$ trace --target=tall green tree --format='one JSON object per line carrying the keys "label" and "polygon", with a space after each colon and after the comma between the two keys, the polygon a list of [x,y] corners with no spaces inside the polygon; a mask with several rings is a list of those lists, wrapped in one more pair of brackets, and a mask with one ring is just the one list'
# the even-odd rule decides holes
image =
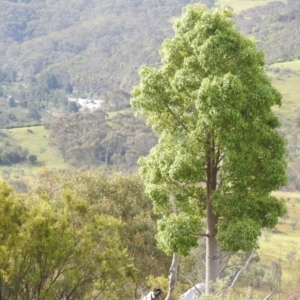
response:
{"label": "tall green tree", "polygon": [[140,159],[141,173],[146,183],[146,191],[153,201],[155,212],[161,214],[162,218],[158,223],[159,232],[157,236],[160,245],[166,252],[186,255],[191,247],[196,246],[198,237],[203,234],[206,238],[206,272],[207,294],[211,293],[210,282],[216,281],[219,275],[219,263],[220,249],[234,251],[243,250],[247,251],[258,247],[257,240],[263,227],[273,227],[285,211],[285,204],[271,195],[271,191],[285,184],[286,180],[285,142],[275,129],[279,124],[277,117],[272,113],[271,106],[281,104],[281,95],[273,88],[265,71],[264,53],[257,50],[256,43],[252,38],[245,37],[235,28],[231,11],[225,8],[209,11],[204,6],[196,4],[183,9],[182,17],[175,24],[175,34],[173,38],[165,40],[161,49],[162,65],[158,68],[142,67],[140,71],[140,83],[133,91],[132,105],[140,113],[148,116],[148,123],[159,136],[159,142],[151,151],[148,157]]}

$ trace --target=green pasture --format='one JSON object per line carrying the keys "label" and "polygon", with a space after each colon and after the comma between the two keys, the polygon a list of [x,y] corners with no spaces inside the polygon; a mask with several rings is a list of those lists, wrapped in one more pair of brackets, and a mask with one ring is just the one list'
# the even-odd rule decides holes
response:
{"label": "green pasture", "polygon": [[[234,13],[238,14],[242,11],[245,10],[258,6],[262,6],[267,4],[271,2],[276,2],[273,0],[217,0],[215,4],[215,6],[227,6],[232,8],[234,12]],[[281,0],[279,1],[285,3],[288,1],[286,0]]]}
{"label": "green pasture", "polygon": [[296,61],[291,61],[278,63],[272,64],[271,67],[283,69],[283,68],[288,69],[290,69],[298,72],[299,71],[300,73],[300,60],[294,60]]}
{"label": "green pasture", "polygon": [[[273,84],[283,96],[282,105],[281,107],[274,107],[274,110],[278,116],[279,116],[283,123],[293,126],[295,125],[295,119],[299,116],[300,102],[300,75],[296,72],[290,72],[286,73],[282,72],[280,73],[272,73],[271,77]],[[273,64],[272,67],[283,68],[287,65],[293,65],[295,69],[297,65],[300,71],[300,61],[294,61],[294,65],[293,62]]]}
{"label": "green pasture", "polygon": [[38,172],[45,168],[51,169],[55,168],[58,169],[62,169],[67,167],[67,163],[64,163],[63,159],[60,153],[56,149],[49,147],[49,134],[47,130],[42,126],[35,127],[28,127],[9,129],[2,129],[1,131],[5,134],[7,139],[19,145],[24,148],[28,148],[28,155],[33,154],[37,156],[37,162],[33,166],[30,162],[26,162],[11,166],[0,166],[0,176],[4,179],[2,174],[9,172],[10,179],[21,179],[28,183],[32,182],[36,176],[37,172]]}
{"label": "green pasture", "polygon": [[[275,233],[269,230],[264,230],[260,239],[260,248],[258,252],[262,262],[268,265],[273,261],[281,264],[282,270],[282,287],[283,295],[280,299],[287,299],[292,291],[299,291],[300,281],[300,203],[300,192],[282,192],[276,191],[274,195],[285,200],[287,205],[288,213],[285,218],[280,219],[276,227],[280,233]],[[279,117],[284,127],[289,128],[291,133],[295,130],[297,118],[299,117],[300,107],[300,71],[300,60],[288,62],[277,63],[270,66],[272,70],[270,74],[273,84],[283,96],[282,107],[274,107],[274,111]]]}
{"label": "green pasture", "polygon": [[280,80],[274,80],[273,83],[276,88],[280,91],[283,97],[282,106],[280,107],[274,107],[275,112],[280,118],[283,124],[290,125],[292,128],[295,124],[295,119],[299,116],[300,100],[300,76],[291,78],[287,78]]}

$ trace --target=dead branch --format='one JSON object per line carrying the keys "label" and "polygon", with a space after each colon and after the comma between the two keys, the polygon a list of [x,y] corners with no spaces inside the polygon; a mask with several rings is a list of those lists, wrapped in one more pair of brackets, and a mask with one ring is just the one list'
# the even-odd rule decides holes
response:
{"label": "dead branch", "polygon": [[235,277],[230,287],[228,288],[231,289],[232,289],[236,283],[238,279],[243,272],[248,266],[253,257],[256,253],[256,252],[253,248],[252,252],[246,262],[243,268],[241,268]]}

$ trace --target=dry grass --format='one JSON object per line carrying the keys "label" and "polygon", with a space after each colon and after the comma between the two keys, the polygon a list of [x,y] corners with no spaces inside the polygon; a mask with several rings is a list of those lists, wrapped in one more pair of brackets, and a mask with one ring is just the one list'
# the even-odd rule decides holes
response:
{"label": "dry grass", "polygon": [[[282,76],[274,78],[272,80],[273,85],[280,91],[283,97],[282,103],[282,107],[274,107],[274,112],[287,124],[295,125],[294,121],[299,114],[300,104],[300,74],[294,73],[287,76]],[[300,67],[300,62],[299,65]]]}
{"label": "dry grass", "polygon": [[280,63],[276,63],[271,65],[272,67],[276,67],[290,69],[296,71],[300,71],[300,60],[294,60],[296,61],[292,61]]}
{"label": "dry grass", "polygon": [[[255,7],[256,6],[262,6],[267,4],[271,2],[276,2],[273,0],[220,0],[216,1],[216,6],[221,6],[219,5],[231,7],[236,14],[237,14],[244,10]],[[280,2],[287,3],[287,0],[279,0]]]}
{"label": "dry grass", "polygon": [[[269,231],[263,231],[260,241],[260,248],[258,252],[262,262],[270,265],[271,261],[280,262],[282,269],[282,292],[286,295],[291,291],[295,289],[299,286],[300,272],[299,273],[300,261],[300,192],[293,193],[275,192],[274,195],[281,198],[285,199],[288,211],[288,217],[285,219],[280,219],[278,225],[275,227],[282,233],[273,233]],[[294,251],[295,252],[293,260],[288,258]],[[285,299],[284,297],[280,299]]]}

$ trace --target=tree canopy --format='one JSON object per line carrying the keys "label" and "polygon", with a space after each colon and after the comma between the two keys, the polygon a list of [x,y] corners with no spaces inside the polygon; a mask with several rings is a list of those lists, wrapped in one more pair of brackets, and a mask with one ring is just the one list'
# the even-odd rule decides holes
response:
{"label": "tree canopy", "polygon": [[210,11],[201,4],[185,6],[182,16],[174,25],[175,33],[173,38],[165,40],[161,49],[162,63],[159,68],[142,67],[140,71],[140,83],[133,91],[132,105],[138,112],[147,116],[148,123],[159,136],[158,145],[152,149],[149,156],[140,159],[141,173],[146,183],[146,191],[153,201],[155,212],[163,215],[158,224],[159,232],[157,236],[161,248],[170,253],[175,252],[186,256],[191,247],[196,246],[198,237],[202,235],[207,236],[206,259],[207,294],[211,291],[208,282],[217,280],[219,274],[219,249],[234,251],[243,250],[247,251],[258,246],[257,242],[261,228],[275,226],[278,217],[284,215],[285,209],[283,202],[272,196],[271,191],[285,184],[286,180],[285,142],[276,129],[279,124],[277,117],[272,113],[271,106],[281,105],[281,96],[272,86],[264,68],[265,64],[263,52],[258,50],[254,39],[246,37],[235,28],[231,11],[225,8]]}
{"label": "tree canopy", "polygon": [[50,193],[37,194],[14,195],[11,190],[6,184],[1,182],[0,188],[0,299],[99,299],[100,295],[105,298],[114,299],[119,299],[122,294],[124,299],[131,297],[132,288],[124,293],[124,286],[132,286],[135,281],[135,270],[130,257],[121,240],[120,231],[123,226],[121,221],[109,215],[93,213],[88,203],[70,190],[64,190],[55,201],[50,201]]}
{"label": "tree canopy", "polygon": [[[65,172],[58,173],[45,171],[42,175],[40,184],[38,188],[38,194],[42,195],[46,194],[50,196],[49,201],[55,203],[60,196],[62,190],[71,190],[87,203],[93,214],[98,214],[117,218],[123,222],[119,232],[122,237],[122,241],[133,261],[137,276],[134,288],[142,287],[146,277],[150,275],[157,276],[164,273],[168,268],[170,258],[157,248],[157,243],[155,239],[157,216],[154,215],[152,209],[152,203],[144,192],[144,185],[138,176],[125,176],[119,173],[103,175],[99,171],[77,172]],[[128,293],[133,289],[128,283],[127,288]],[[121,298],[125,299],[124,293]]]}

